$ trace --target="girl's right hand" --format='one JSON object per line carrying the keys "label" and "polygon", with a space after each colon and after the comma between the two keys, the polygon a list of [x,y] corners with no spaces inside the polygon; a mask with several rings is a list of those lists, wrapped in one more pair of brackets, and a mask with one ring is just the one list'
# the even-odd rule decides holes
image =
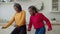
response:
{"label": "girl's right hand", "polygon": [[17,27],[15,24],[14,27]]}
{"label": "girl's right hand", "polygon": [[15,25],[13,26],[19,28],[21,26]]}

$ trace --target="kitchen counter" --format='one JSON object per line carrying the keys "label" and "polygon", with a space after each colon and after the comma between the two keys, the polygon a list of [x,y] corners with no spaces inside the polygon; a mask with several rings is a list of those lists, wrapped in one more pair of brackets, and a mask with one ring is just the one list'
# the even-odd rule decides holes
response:
{"label": "kitchen counter", "polygon": [[[60,25],[60,22],[52,21],[51,20],[51,24],[54,25]],[[0,25],[5,25],[7,23],[0,23]],[[13,23],[12,25],[14,25]],[[27,25],[28,25],[28,24],[27,23]]]}
{"label": "kitchen counter", "polygon": [[60,25],[60,22],[52,21],[51,20],[51,24],[54,25]]}

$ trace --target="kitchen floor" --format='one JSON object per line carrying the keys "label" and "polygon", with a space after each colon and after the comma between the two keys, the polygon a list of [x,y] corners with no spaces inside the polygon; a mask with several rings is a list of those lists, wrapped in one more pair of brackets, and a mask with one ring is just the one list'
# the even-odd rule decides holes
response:
{"label": "kitchen floor", "polygon": [[[46,29],[46,34],[60,34],[60,25],[53,25],[53,30],[51,31],[47,31],[47,26]],[[0,26],[0,34],[10,34],[14,28],[13,26],[8,27],[10,28],[5,29],[1,29],[2,26]],[[35,30],[32,28],[33,29],[29,32],[26,33],[28,34],[34,34]]]}

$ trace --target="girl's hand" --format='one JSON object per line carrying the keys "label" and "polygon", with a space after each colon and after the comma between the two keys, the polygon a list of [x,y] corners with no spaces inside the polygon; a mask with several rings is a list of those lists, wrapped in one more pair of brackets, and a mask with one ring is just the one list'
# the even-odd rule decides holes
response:
{"label": "girl's hand", "polygon": [[14,25],[14,27],[17,27],[17,25]]}
{"label": "girl's hand", "polygon": [[28,31],[31,31],[30,27],[29,29],[28,27]]}
{"label": "girl's hand", "polygon": [[13,26],[19,28],[21,26],[15,25]]}
{"label": "girl's hand", "polygon": [[48,28],[48,31],[51,31],[52,29],[53,28]]}
{"label": "girl's hand", "polygon": [[6,27],[2,27],[2,29],[6,29]]}

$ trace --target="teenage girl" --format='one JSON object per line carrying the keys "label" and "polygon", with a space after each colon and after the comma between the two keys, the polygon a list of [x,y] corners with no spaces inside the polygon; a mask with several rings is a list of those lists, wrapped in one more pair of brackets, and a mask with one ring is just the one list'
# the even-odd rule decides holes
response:
{"label": "teenage girl", "polygon": [[22,9],[21,5],[17,3],[14,4],[14,10],[15,8],[16,12],[12,19],[5,25],[1,28],[4,29],[8,27],[15,21],[16,22],[15,27],[16,27],[12,32],[11,34],[27,34],[26,31],[26,12],[23,10]]}
{"label": "teenage girl", "polygon": [[48,18],[43,15],[42,13],[38,13],[37,8],[35,6],[31,6],[28,8],[30,15],[31,13],[30,20],[28,27],[28,31],[30,31],[32,26],[33,25],[36,30],[35,34],[45,34],[46,30],[45,28],[44,21],[46,21],[46,23],[48,26],[48,31],[52,30],[52,27],[50,22]]}

